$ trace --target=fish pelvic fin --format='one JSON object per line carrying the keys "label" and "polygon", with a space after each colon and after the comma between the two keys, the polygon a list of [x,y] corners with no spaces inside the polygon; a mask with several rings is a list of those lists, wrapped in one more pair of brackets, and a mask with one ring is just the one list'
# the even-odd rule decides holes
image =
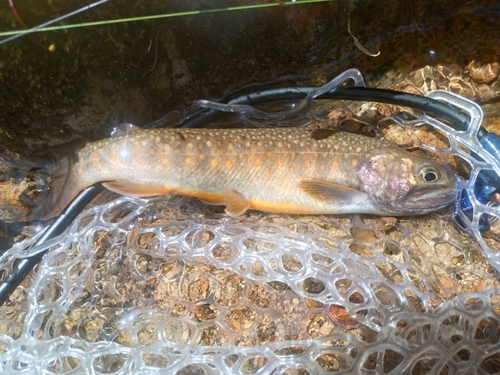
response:
{"label": "fish pelvic fin", "polygon": [[250,207],[250,202],[246,199],[239,193],[229,188],[226,188],[226,207],[225,212],[230,216],[235,218],[245,213]]}
{"label": "fish pelvic fin", "polygon": [[36,220],[42,220],[49,219],[61,213],[68,204],[75,198],[78,193],[86,187],[78,185],[77,177],[73,172],[73,168],[77,159],[77,154],[80,149],[85,146],[85,142],[79,141],[75,141],[48,149],[30,156],[30,160],[41,167],[38,168],[48,174],[49,178],[48,190],[41,193],[46,195],[39,203],[31,209],[31,219]]}
{"label": "fish pelvic fin", "polygon": [[328,202],[329,201],[339,201],[352,202],[360,199],[366,197],[366,194],[356,189],[325,181],[319,180],[304,180],[299,183],[299,188],[316,200]]}

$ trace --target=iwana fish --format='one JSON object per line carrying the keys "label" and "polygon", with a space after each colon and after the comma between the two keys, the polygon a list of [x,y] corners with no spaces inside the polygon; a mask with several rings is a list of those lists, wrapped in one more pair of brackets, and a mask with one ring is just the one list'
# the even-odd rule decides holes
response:
{"label": "iwana fish", "polygon": [[87,144],[69,156],[54,158],[49,168],[51,179],[49,191],[45,201],[33,211],[34,217],[48,218],[57,214],[84,188],[99,182],[109,189],[120,194],[144,197],[168,194],[177,194],[194,197],[209,203],[225,205],[228,215],[239,216],[249,209],[278,213],[299,214],[336,214],[359,213],[382,215],[395,215],[422,214],[437,210],[451,204],[455,200],[458,189],[457,177],[450,171],[427,157],[408,152],[387,141],[323,129],[162,129],[158,130],[138,130],[126,135],[118,136]]}

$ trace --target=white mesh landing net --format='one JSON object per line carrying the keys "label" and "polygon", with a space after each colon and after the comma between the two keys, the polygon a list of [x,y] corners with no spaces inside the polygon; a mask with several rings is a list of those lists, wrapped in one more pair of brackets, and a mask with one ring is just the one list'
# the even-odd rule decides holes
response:
{"label": "white mesh landing net", "polygon": [[[27,374],[159,374],[402,374],[492,374],[500,371],[500,287],[498,277],[498,208],[482,204],[473,197],[474,215],[467,223],[473,237],[456,229],[449,210],[417,218],[382,218],[366,216],[289,216],[252,212],[239,219],[228,218],[221,210],[189,198],[169,197],[146,200],[120,196],[84,211],[64,234],[39,247],[32,247],[36,238],[15,245],[0,260],[0,268],[8,273],[14,260],[48,249],[21,304],[0,309],[0,372]],[[484,153],[482,162],[461,149],[479,151],[474,126],[467,132],[455,132],[434,119],[423,116],[412,122],[398,121],[421,147],[425,147],[415,135],[421,123],[430,123],[449,136],[450,149],[433,150],[445,156],[457,155],[470,165],[470,180],[463,185],[470,193],[480,169],[500,171]],[[473,114],[473,126],[482,119],[475,105],[444,93],[431,95],[453,102]],[[486,233],[479,232],[478,222],[485,214],[493,227]]]}

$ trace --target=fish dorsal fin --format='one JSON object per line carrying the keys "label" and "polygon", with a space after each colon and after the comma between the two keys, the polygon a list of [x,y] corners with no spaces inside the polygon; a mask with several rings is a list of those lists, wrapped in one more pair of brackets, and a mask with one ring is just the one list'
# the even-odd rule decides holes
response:
{"label": "fish dorsal fin", "polygon": [[233,217],[237,217],[241,215],[246,212],[246,211],[250,206],[250,202],[244,198],[241,194],[229,188],[226,188],[226,207],[225,211],[229,216]]}
{"label": "fish dorsal fin", "polygon": [[171,193],[171,189],[168,189],[162,186],[156,186],[145,183],[135,182],[130,181],[126,180],[117,180],[103,183],[103,186],[112,191],[119,194],[123,195],[141,197],[155,196],[167,194]]}
{"label": "fish dorsal fin", "polygon": [[366,199],[367,194],[359,190],[326,181],[318,180],[304,180],[299,183],[299,188],[315,199],[321,201],[336,201],[351,202],[358,201],[361,199]]}
{"label": "fish dorsal fin", "polygon": [[141,129],[141,128],[133,124],[129,123],[122,123],[113,128],[111,135],[113,137],[125,136],[129,134],[133,133]]}

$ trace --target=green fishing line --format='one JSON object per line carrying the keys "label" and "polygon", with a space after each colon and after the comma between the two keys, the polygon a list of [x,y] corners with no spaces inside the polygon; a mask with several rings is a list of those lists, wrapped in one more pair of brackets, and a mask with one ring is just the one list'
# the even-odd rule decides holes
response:
{"label": "green fishing line", "polygon": [[165,18],[198,15],[202,14],[223,12],[256,9],[274,7],[282,5],[294,5],[327,2],[334,1],[332,0],[298,0],[296,1],[291,1],[261,4],[238,6],[205,10],[199,10],[155,15],[134,17],[112,20],[107,20],[82,23],[56,26],[40,27],[24,30],[17,30],[0,32],[0,36],[9,36],[16,35],[20,36],[26,34],[37,32],[53,31],[76,28],[85,27],[104,25],[119,23],[141,21]]}

